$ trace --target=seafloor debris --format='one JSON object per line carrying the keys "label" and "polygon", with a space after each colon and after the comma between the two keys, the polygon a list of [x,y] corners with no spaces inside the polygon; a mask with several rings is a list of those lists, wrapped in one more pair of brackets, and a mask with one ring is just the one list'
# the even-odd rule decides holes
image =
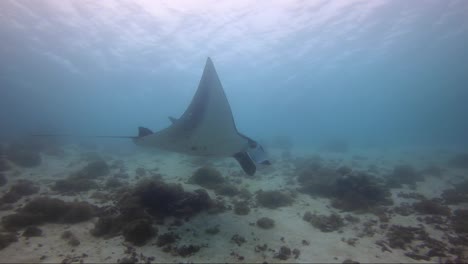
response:
{"label": "seafloor debris", "polygon": [[410,187],[414,187],[416,183],[424,180],[424,175],[420,172],[410,165],[406,164],[402,164],[404,165],[399,165],[395,166],[393,170],[390,174],[386,176],[387,184],[390,188],[398,188],[402,187],[403,184],[406,184],[410,186]]}
{"label": "seafloor debris", "polygon": [[288,206],[292,204],[294,202],[294,198],[291,195],[284,192],[278,190],[268,191],[267,191],[260,190],[256,192],[256,198],[257,202],[260,206],[265,207],[270,209],[274,209],[280,207]]}
{"label": "seafloor debris", "polygon": [[275,225],[275,221],[273,219],[266,217],[262,217],[256,221],[257,226],[263,229],[270,229],[274,227]]}
{"label": "seafloor debris", "polygon": [[306,212],[303,217],[303,221],[304,220],[310,223],[314,227],[319,229],[323,232],[330,232],[335,231],[340,229],[344,226],[344,222],[342,217],[339,214],[333,213],[327,216],[325,215],[319,215],[315,213],[312,214],[311,212]]}
{"label": "seafloor debris", "polygon": [[0,203],[13,203],[17,201],[23,197],[24,196],[28,196],[36,193],[39,191],[39,187],[36,186],[32,181],[28,180],[18,180],[15,184],[11,186],[8,192],[3,195],[0,199]]}
{"label": "seafloor debris", "polygon": [[96,207],[86,202],[65,202],[59,199],[46,197],[41,197],[33,199],[15,213],[10,215],[4,216],[2,219],[2,224],[6,230],[13,231],[32,225],[37,225],[48,222],[57,223],[75,223],[85,221],[91,219],[96,213]]}

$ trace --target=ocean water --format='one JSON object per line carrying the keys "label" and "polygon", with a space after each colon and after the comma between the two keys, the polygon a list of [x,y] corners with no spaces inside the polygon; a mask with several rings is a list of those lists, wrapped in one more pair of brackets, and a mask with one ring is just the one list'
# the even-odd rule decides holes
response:
{"label": "ocean water", "polygon": [[[424,262],[467,261],[467,230],[459,227],[468,224],[466,207],[468,148],[468,2],[463,0],[429,0],[243,1],[149,1],[1,0],[0,5],[0,142],[2,146],[0,173],[6,180],[1,187],[0,216],[5,217],[40,196],[88,202],[101,208],[93,217],[73,224],[57,220],[47,220],[10,229],[5,219],[0,234],[0,262],[58,262],[62,261],[113,262],[132,257],[131,252],[145,255],[137,261],[164,262],[342,262],[346,259],[363,262]],[[256,176],[248,177],[233,158],[206,160],[187,155],[140,148],[127,139],[97,138],[93,136],[137,136],[139,125],[158,131],[170,126],[169,116],[180,117],[194,97],[208,56],[212,59],[230,105],[237,129],[264,146],[272,165],[258,165]],[[229,211],[213,216],[202,212],[181,225],[158,225],[159,233],[140,245],[122,246],[122,233],[114,234],[109,240],[90,234],[106,208],[123,208],[117,201],[121,192],[138,193],[138,189],[116,191],[108,181],[117,178],[132,189],[145,177],[162,178],[164,182],[181,184],[188,192],[203,186],[212,199],[220,196],[228,209],[243,201],[252,211],[245,216]],[[348,199],[343,194],[355,184],[341,180],[360,176],[361,172],[376,178],[383,188],[374,196],[369,192],[348,195],[378,201],[380,211],[367,208],[364,213],[336,202]],[[397,228],[418,226],[417,217],[438,217],[437,225],[423,221],[428,236],[442,243],[437,249],[443,253],[427,256],[425,249],[410,251],[420,239],[409,239],[412,245],[401,246],[391,238],[412,232],[421,237],[421,230]],[[220,172],[232,188],[251,192],[251,197],[227,194],[191,178],[200,167],[207,166]],[[104,177],[94,175],[89,189],[60,191],[56,182],[97,169],[91,165],[97,158],[104,163]],[[347,214],[361,219],[361,224],[346,220],[344,226],[330,232],[309,224],[313,218],[302,217],[306,211],[324,215],[336,213],[345,219]],[[271,206],[263,204],[260,191],[284,191],[294,202]],[[40,190],[11,201],[8,194],[21,179],[29,181]],[[166,229],[182,237],[172,249],[162,250],[154,244]],[[64,244],[60,234],[70,228],[82,243],[76,246]],[[449,213],[420,212],[416,202],[436,202],[426,207],[448,208]],[[254,224],[262,216],[272,217],[277,225],[268,232]],[[22,236],[25,226],[39,226],[45,232],[40,236],[27,239]],[[198,252],[184,255],[182,247],[191,244],[201,246]],[[209,227],[222,229],[217,236],[203,233]],[[455,190],[460,201],[452,202],[446,190]],[[33,134],[58,134],[67,136],[36,138]],[[333,194],[317,192],[317,187],[326,189],[332,184]],[[384,204],[379,194],[393,200],[393,205]],[[283,246],[301,251],[288,255]],[[376,230],[371,237],[364,227]],[[11,234],[17,240],[4,243]],[[409,202],[410,211],[400,214]],[[323,178],[333,179],[323,186]],[[384,222],[382,213],[391,219]]]}

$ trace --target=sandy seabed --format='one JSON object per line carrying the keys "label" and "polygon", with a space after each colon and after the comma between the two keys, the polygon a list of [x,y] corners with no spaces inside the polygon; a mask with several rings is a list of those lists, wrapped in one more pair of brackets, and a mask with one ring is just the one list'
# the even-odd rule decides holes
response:
{"label": "sandy seabed", "polygon": [[[396,164],[406,163],[420,169],[430,164],[439,164],[444,168],[442,176],[426,176],[412,188],[406,185],[391,189],[393,204],[385,208],[395,208],[403,204],[411,204],[417,200],[402,197],[399,193],[419,193],[428,199],[440,197],[443,191],[468,178],[468,171],[446,167],[445,161],[453,154],[449,151],[421,149],[350,150],[344,153],[333,153],[308,150],[292,149],[289,155],[278,149],[271,149],[270,153],[273,165],[260,168],[254,177],[245,176],[234,159],[218,159],[210,161],[210,165],[240,188],[248,189],[253,195],[259,190],[286,190],[293,194],[295,201],[290,205],[271,209],[258,205],[253,197],[248,215],[236,215],[232,209],[214,215],[202,211],[176,227],[169,225],[171,218],[163,224],[156,224],[159,235],[171,229],[179,235],[178,245],[201,245],[199,251],[184,257],[163,250],[155,245],[157,235],[139,247],[125,241],[122,235],[105,238],[92,236],[91,232],[98,218],[74,224],[46,223],[39,225],[43,235],[35,237],[22,237],[23,229],[16,231],[17,240],[0,250],[0,262],[19,263],[33,262],[54,263],[112,263],[133,258],[139,262],[164,263],[172,262],[183,263],[200,262],[273,263],[277,262],[292,263],[354,263],[412,263],[443,262],[463,257],[468,248],[466,244],[454,244],[449,238],[459,235],[449,227],[449,219],[445,218],[444,228],[420,220],[425,216],[413,212],[408,215],[388,213],[385,220],[371,212],[358,213],[339,210],[331,206],[330,199],[311,195],[297,191],[299,186],[296,180],[294,158],[319,155],[323,163],[345,165],[355,170],[367,171],[369,167],[379,168],[374,174],[379,177],[390,173]],[[116,201],[96,199],[96,192],[107,194],[114,191],[105,187],[106,179],[117,173],[126,173],[129,177],[123,182],[131,187],[143,178],[158,174],[166,183],[180,183],[186,191],[192,191],[201,187],[187,181],[202,164],[203,160],[179,154],[153,151],[133,151],[120,153],[98,148],[92,151],[77,145],[64,145],[62,155],[49,155],[41,153],[42,162],[38,167],[24,168],[11,163],[12,169],[3,172],[8,181],[0,190],[4,195],[20,178],[32,181],[41,188],[38,193],[25,196],[10,206],[3,206],[0,217],[9,215],[35,197],[46,196],[68,201],[86,201],[100,207],[113,205]],[[97,154],[110,165],[117,162],[122,165],[119,169],[111,169],[109,175],[96,179],[99,188],[67,195],[53,190],[51,186],[59,179],[63,179],[86,165],[88,156]],[[428,259],[418,259],[407,254],[415,251],[425,256],[427,249],[419,246],[417,238],[409,243],[405,249],[390,247],[386,234],[392,225],[423,227],[430,237],[447,245],[445,256],[435,256]],[[346,215],[356,217],[359,221],[345,221],[344,226],[330,232],[324,232],[302,219],[306,211],[326,215],[336,213],[346,219]],[[272,218],[276,224],[270,229],[259,228],[256,223],[260,217]],[[65,230],[71,231],[79,241],[78,245],[72,245],[61,237]],[[278,257],[281,247],[287,247],[293,252],[282,259]],[[233,203],[238,197],[222,197],[229,209]],[[449,205],[452,212],[457,209],[467,209],[466,204]],[[205,229],[218,226],[219,232],[215,234],[206,234]],[[217,196],[212,190],[207,190],[212,200]],[[236,236],[244,238],[239,244],[232,238]],[[143,168],[145,175],[138,175],[137,168]],[[456,248],[456,252],[449,248]]]}

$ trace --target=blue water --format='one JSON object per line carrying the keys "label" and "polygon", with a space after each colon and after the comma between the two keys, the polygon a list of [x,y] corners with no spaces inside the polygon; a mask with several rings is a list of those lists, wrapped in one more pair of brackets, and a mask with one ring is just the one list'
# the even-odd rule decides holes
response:
{"label": "blue water", "polygon": [[287,136],[297,145],[314,146],[328,140],[344,140],[355,146],[422,145],[468,147],[468,1],[445,0],[305,1],[194,1],[67,1],[59,0],[23,1],[1,0],[0,6],[0,137],[7,137],[38,132],[95,135],[135,135],[137,126],[143,125],[156,130],[169,125],[168,116],[180,116],[195,92],[207,57],[212,57],[232,108],[238,129],[251,137],[266,141],[277,136]]}

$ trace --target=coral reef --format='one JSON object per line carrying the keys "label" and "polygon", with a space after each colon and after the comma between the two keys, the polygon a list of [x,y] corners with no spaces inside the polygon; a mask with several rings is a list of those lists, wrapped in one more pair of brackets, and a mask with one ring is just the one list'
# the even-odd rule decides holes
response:
{"label": "coral reef", "polygon": [[426,232],[422,229],[417,227],[408,227],[397,225],[392,225],[386,234],[389,244],[390,247],[394,249],[399,248],[405,250],[408,245],[419,236],[425,233]]}
{"label": "coral reef", "polygon": [[234,213],[238,215],[245,215],[249,214],[250,210],[250,208],[247,201],[237,201],[235,202],[234,203]]}
{"label": "coral reef", "polygon": [[13,233],[0,233],[0,250],[4,249],[12,243],[17,241],[18,240],[15,234]]}
{"label": "coral reef", "polygon": [[196,184],[208,189],[214,190],[217,195],[232,196],[240,194],[240,190],[235,186],[227,182],[227,180],[223,177],[219,171],[213,168],[208,166],[204,166],[196,170],[193,175],[189,178],[188,182],[192,184]]}
{"label": "coral reef", "polygon": [[299,165],[296,170],[296,174],[298,175],[297,180],[300,185],[300,191],[311,195],[315,195],[329,197],[333,195],[334,191],[334,185],[336,181],[341,175],[336,170],[323,166],[319,160],[313,159],[302,165]]}
{"label": "coral reef", "polygon": [[[172,216],[178,218],[183,218],[186,220],[202,211],[218,210],[222,207],[218,202],[211,199],[205,190],[199,189],[192,192],[185,192],[180,184],[169,184],[156,180],[143,180],[137,184],[134,188],[123,194],[117,204],[117,214],[113,213],[100,216],[95,226],[91,231],[91,235],[98,236],[110,237],[122,234],[128,234],[127,241],[139,246],[145,243],[158,232],[152,226],[152,219],[161,220],[167,217]],[[129,230],[135,233],[135,237],[130,236]]]}
{"label": "coral reef", "polygon": [[26,227],[22,235],[22,236],[27,237],[34,237],[41,236],[43,232],[42,231],[41,229],[36,226],[29,226],[27,227]]}
{"label": "coral reef", "polygon": [[256,221],[257,226],[263,229],[270,229],[274,227],[275,225],[275,221],[273,219],[266,217],[262,217]]}
{"label": "coral reef", "polygon": [[454,168],[467,169],[468,169],[468,153],[460,153],[451,158],[448,162],[448,165]]}
{"label": "coral reef", "polygon": [[231,237],[231,242],[232,242],[238,245],[239,246],[240,246],[247,241],[246,240],[244,237],[237,234],[236,234]]}
{"label": "coral reef", "polygon": [[[98,186],[93,180],[99,177],[109,174],[110,168],[104,160],[98,158],[90,162],[84,167],[78,171],[73,173],[64,179],[58,180],[55,183],[51,188],[53,190],[65,194],[73,194],[78,192],[82,192],[97,188]],[[110,178],[108,181],[111,181]]]}
{"label": "coral reef", "polygon": [[178,247],[177,247],[173,253],[176,253],[176,255],[179,255],[183,257],[191,256],[199,251],[201,247],[198,245],[183,245]]}
{"label": "coral reef", "polygon": [[440,199],[434,198],[436,199],[426,199],[420,200],[420,201],[413,204],[413,206],[414,210],[420,214],[440,215],[445,216],[449,216],[451,213],[451,209],[447,206],[442,205]]}
{"label": "coral reef", "polygon": [[10,215],[4,216],[2,219],[2,223],[5,229],[11,231],[15,231],[22,228],[33,225],[37,225],[48,222],[57,223],[75,223],[88,220],[92,218],[96,213],[96,207],[86,202],[65,202],[59,199],[46,197],[40,197],[33,199],[15,213]]}
{"label": "coral reef", "polygon": [[108,165],[104,160],[100,159],[89,162],[85,167],[78,171],[73,175],[70,177],[85,179],[94,179],[103,176],[107,175],[110,171],[110,169]]}
{"label": "coral reef", "polygon": [[75,236],[75,234],[70,231],[67,230],[62,233],[61,237],[64,241],[65,239],[69,245],[75,247],[79,245],[80,243],[79,239]]}
{"label": "coral reef", "polygon": [[224,184],[226,180],[225,179],[218,170],[215,169],[211,167],[205,166],[196,170],[193,175],[189,178],[189,183],[196,184],[197,184],[208,189],[216,189],[219,185]]}
{"label": "coral reef", "polygon": [[424,180],[424,177],[422,173],[418,172],[415,168],[410,165],[406,164],[402,164],[404,165],[398,165],[394,167],[392,173],[386,176],[387,181],[387,185],[391,188],[398,188],[402,187],[403,184],[407,184],[411,187],[413,186],[414,187],[416,183]]}
{"label": "coral reef", "polygon": [[130,242],[138,246],[144,245],[147,241],[156,235],[158,230],[152,226],[151,221],[146,219],[138,219],[133,221],[132,221],[124,226],[123,231],[123,235],[126,241]]}
{"label": "coral reef", "polygon": [[325,215],[312,214],[311,212],[306,212],[303,217],[303,220],[310,223],[314,227],[319,229],[323,232],[330,232],[335,231],[340,229],[344,226],[344,222],[342,217],[339,215],[335,213],[333,213],[327,216]]}
{"label": "coral reef", "polygon": [[316,195],[332,199],[332,206],[339,209],[347,211],[365,211],[377,206],[384,205],[391,205],[392,203],[390,191],[385,186],[378,178],[359,171],[352,171],[349,167],[342,166],[337,169],[326,167],[316,160],[312,160],[312,162],[302,167],[299,171],[297,179],[301,187],[299,189],[300,191],[314,196]]}
{"label": "coral reef", "polygon": [[374,207],[381,205],[392,205],[391,194],[389,190],[385,188],[383,184],[381,184],[377,178],[363,173],[352,175],[337,179],[334,185],[334,192],[332,204],[333,207],[346,211],[367,211]]}
{"label": "coral reef", "polygon": [[161,181],[144,181],[136,186],[132,194],[133,197],[136,197],[141,205],[147,208],[151,215],[163,217],[168,216],[185,217],[194,215],[200,212],[200,211],[210,209],[214,204],[206,191],[202,189],[198,189],[193,192],[185,192],[181,185],[177,184],[168,184]]}
{"label": "coral reef", "polygon": [[260,190],[256,192],[256,198],[257,202],[260,206],[265,207],[270,209],[274,209],[280,207],[288,206],[292,204],[294,202],[294,198],[290,195],[283,192],[277,190],[271,191],[266,191]]}
{"label": "coral reef", "polygon": [[429,261],[433,257],[443,257],[447,256],[447,249],[446,244],[442,242],[435,239],[431,238],[425,230],[421,227],[408,227],[397,225],[392,225],[388,230],[386,234],[388,241],[389,246],[394,249],[410,250],[405,255],[416,260],[424,260]]}
{"label": "coral reef", "polygon": [[468,203],[468,180],[463,181],[463,182],[456,184],[453,188],[449,189],[443,191],[442,195],[441,195],[444,200],[446,204],[453,205],[461,203]]}
{"label": "coral reef", "polygon": [[240,193],[239,189],[235,186],[230,184],[221,184],[223,185],[219,185],[218,188],[215,189],[215,193],[218,195],[228,196],[230,197],[238,195]]}
{"label": "coral reef", "polygon": [[115,177],[110,177],[112,178],[107,179],[105,183],[105,187],[108,189],[118,188],[124,186],[125,184],[119,178]]}
{"label": "coral reef", "polygon": [[456,210],[455,210],[453,215],[450,219],[451,225],[454,230],[458,233],[468,234],[468,209],[458,209]]}
{"label": "coral reef", "polygon": [[39,187],[36,186],[32,181],[26,180],[18,180],[15,184],[11,186],[8,192],[3,195],[0,199],[0,203],[13,203],[17,201],[23,197],[24,196],[28,196],[36,193],[39,191]]}
{"label": "coral reef", "polygon": [[57,180],[51,188],[52,190],[65,194],[73,194],[78,192],[82,192],[97,188],[97,184],[92,180],[73,177],[69,177],[61,180]]}
{"label": "coral reef", "polygon": [[292,253],[290,248],[285,246],[281,246],[277,254],[275,254],[274,258],[277,258],[281,260],[286,260],[290,258],[291,254]]}
{"label": "coral reef", "polygon": [[180,239],[179,235],[178,235],[173,232],[168,232],[158,236],[156,244],[159,247],[170,245],[176,242]]}

